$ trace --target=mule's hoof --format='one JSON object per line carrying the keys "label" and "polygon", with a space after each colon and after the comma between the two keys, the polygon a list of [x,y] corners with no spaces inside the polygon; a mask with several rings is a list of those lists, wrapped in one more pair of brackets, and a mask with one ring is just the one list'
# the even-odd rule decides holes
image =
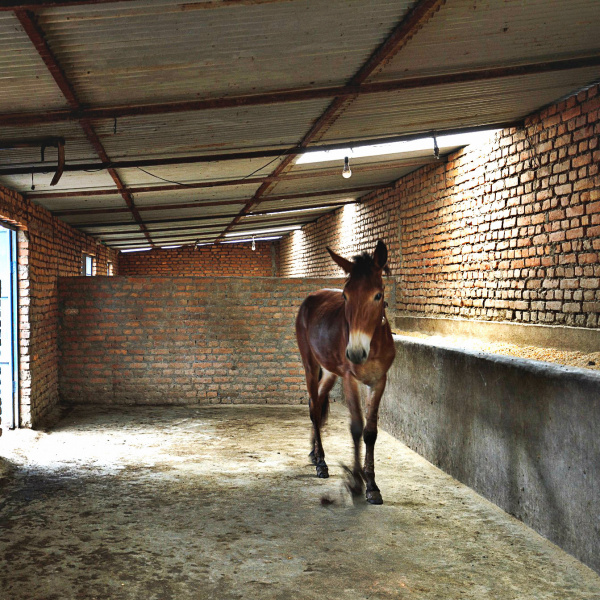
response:
{"label": "mule's hoof", "polygon": [[316,469],[318,479],[319,478],[329,478],[329,474],[327,465],[323,463],[324,464],[317,464]]}
{"label": "mule's hoof", "polygon": [[383,502],[382,496],[379,490],[367,490],[366,493],[366,498],[368,503],[376,505],[380,505],[384,503]]}

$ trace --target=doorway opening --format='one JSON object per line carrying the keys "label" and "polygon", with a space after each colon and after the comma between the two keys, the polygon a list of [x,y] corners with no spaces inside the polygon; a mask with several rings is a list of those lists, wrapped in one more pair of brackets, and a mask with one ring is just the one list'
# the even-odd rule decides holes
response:
{"label": "doorway opening", "polygon": [[3,429],[14,429],[19,426],[19,392],[18,377],[19,373],[18,356],[18,319],[17,250],[17,231],[7,225],[0,225],[0,412],[1,425]]}

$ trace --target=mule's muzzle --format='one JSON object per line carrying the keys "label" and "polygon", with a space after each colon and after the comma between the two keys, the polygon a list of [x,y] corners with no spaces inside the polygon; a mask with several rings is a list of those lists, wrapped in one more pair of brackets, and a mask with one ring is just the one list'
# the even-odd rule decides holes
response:
{"label": "mule's muzzle", "polygon": [[354,364],[359,365],[364,364],[368,359],[370,348],[371,336],[359,330],[360,331],[352,331],[350,334],[348,343],[346,349],[346,358]]}
{"label": "mule's muzzle", "polygon": [[368,353],[362,348],[355,349],[346,349],[346,358],[351,362],[358,365],[365,363],[368,357]]}

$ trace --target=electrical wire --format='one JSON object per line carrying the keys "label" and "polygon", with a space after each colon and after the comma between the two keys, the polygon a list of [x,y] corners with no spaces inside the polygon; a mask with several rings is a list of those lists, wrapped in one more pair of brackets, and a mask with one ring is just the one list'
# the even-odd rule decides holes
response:
{"label": "electrical wire", "polygon": [[[184,187],[193,187],[192,185],[180,182],[167,179],[156,175],[138,166],[137,169],[150,176],[165,182],[170,183]],[[248,179],[254,175],[258,172],[266,168],[272,164],[279,159],[283,155],[279,155],[272,160],[267,163],[249,174],[243,177],[242,180]]]}
{"label": "electrical wire", "polygon": [[246,179],[250,177],[260,171],[266,168],[275,162],[283,156],[284,155],[279,155],[269,162],[263,166],[257,169],[248,175],[242,178],[242,179]]}
{"label": "electrical wire", "polygon": [[[247,175],[241,179],[247,179],[258,172],[266,168],[281,158],[284,155],[279,155],[270,161],[266,164],[257,169],[248,175]],[[199,237],[193,244],[194,248],[197,248],[197,245],[200,239]]]}
{"label": "electrical wire", "polygon": [[184,187],[193,187],[192,185],[183,183],[181,182],[171,180],[158,176],[140,167],[136,167],[137,169],[150,176],[165,182],[177,185]]}

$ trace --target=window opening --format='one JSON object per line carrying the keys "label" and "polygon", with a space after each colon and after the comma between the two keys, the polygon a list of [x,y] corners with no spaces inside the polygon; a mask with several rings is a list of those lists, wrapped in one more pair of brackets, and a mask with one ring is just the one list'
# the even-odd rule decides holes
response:
{"label": "window opening", "polygon": [[83,254],[82,265],[82,275],[87,276],[94,276],[94,264],[95,260],[93,256],[87,254]]}

